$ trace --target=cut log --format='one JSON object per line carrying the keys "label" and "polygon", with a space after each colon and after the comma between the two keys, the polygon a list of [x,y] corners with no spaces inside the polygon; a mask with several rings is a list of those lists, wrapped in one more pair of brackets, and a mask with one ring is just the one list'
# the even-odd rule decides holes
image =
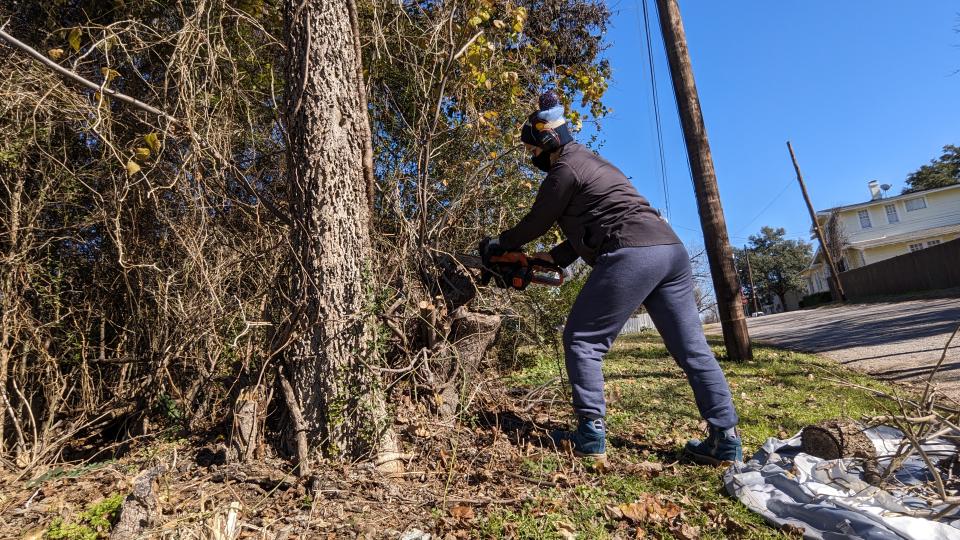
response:
{"label": "cut log", "polygon": [[828,460],[844,458],[857,458],[872,459],[876,458],[874,445],[863,432],[865,426],[854,421],[825,421],[804,428],[801,433],[802,449],[805,453]]}
{"label": "cut log", "polygon": [[156,490],[157,478],[168,470],[162,465],[141,472],[134,481],[132,491],[126,498],[122,506],[119,521],[113,529],[110,536],[110,540],[125,540],[142,538],[146,530],[153,526],[155,518],[159,515],[160,510]]}

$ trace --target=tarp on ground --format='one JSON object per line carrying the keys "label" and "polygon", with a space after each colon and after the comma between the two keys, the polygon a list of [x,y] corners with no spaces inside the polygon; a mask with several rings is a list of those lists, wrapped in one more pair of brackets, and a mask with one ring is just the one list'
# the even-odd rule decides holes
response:
{"label": "tarp on ground", "polygon": [[[936,521],[910,515],[911,511],[930,509],[922,496],[934,493],[923,486],[933,477],[920,456],[910,457],[899,470],[889,491],[869,485],[862,478],[864,472],[856,459],[824,460],[802,452],[800,434],[786,440],[768,439],[761,449],[747,462],[734,464],[723,474],[727,491],[773,525],[803,528],[805,538],[830,540],[851,539],[910,539],[921,540],[960,539],[960,511],[954,511]],[[894,428],[881,426],[864,431],[876,448],[881,475],[886,470],[901,441],[902,433]],[[934,463],[957,453],[957,448],[946,441],[940,440],[923,447]]]}

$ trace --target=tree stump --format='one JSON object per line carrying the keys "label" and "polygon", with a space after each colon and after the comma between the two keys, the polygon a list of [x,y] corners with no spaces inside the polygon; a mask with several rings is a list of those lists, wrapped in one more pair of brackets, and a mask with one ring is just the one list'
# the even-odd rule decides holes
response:
{"label": "tree stump", "polygon": [[462,306],[453,313],[449,340],[452,345],[450,364],[446,367],[447,379],[442,385],[439,394],[438,411],[441,417],[447,419],[455,415],[459,408],[461,389],[475,383],[482,362],[487,352],[494,342],[501,322],[501,317],[496,315],[472,312]]}

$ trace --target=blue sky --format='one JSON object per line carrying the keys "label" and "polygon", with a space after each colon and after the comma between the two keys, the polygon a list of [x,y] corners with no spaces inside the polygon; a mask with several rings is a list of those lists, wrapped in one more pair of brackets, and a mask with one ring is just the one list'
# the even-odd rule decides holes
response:
{"label": "blue sky", "polygon": [[[786,228],[788,237],[808,238],[809,219],[797,185],[785,142],[792,141],[816,209],[868,200],[868,180],[892,184],[891,194],[899,193],[908,174],[938,155],[943,144],[960,144],[960,18],[959,0],[812,0],[804,2],[681,0],[680,4],[732,244],[741,245],[764,224]],[[612,25],[607,34],[613,77],[605,101],[615,111],[602,122],[600,153],[623,170],[656,207],[665,207],[640,6],[637,0],[611,0]],[[667,169],[671,223],[686,243],[703,244],[702,235],[653,1],[649,5]]]}

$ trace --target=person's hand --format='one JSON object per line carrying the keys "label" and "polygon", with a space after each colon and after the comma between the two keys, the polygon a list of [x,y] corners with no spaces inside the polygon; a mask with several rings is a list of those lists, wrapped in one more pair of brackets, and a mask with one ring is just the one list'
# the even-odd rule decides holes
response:
{"label": "person's hand", "polygon": [[480,242],[478,248],[478,252],[481,257],[486,258],[492,255],[500,255],[503,251],[499,243],[499,238],[492,238],[488,236],[483,238]]}
{"label": "person's hand", "polygon": [[531,254],[531,258],[538,259],[548,262],[552,264],[556,264],[552,256],[549,252],[539,252],[532,255]]}

